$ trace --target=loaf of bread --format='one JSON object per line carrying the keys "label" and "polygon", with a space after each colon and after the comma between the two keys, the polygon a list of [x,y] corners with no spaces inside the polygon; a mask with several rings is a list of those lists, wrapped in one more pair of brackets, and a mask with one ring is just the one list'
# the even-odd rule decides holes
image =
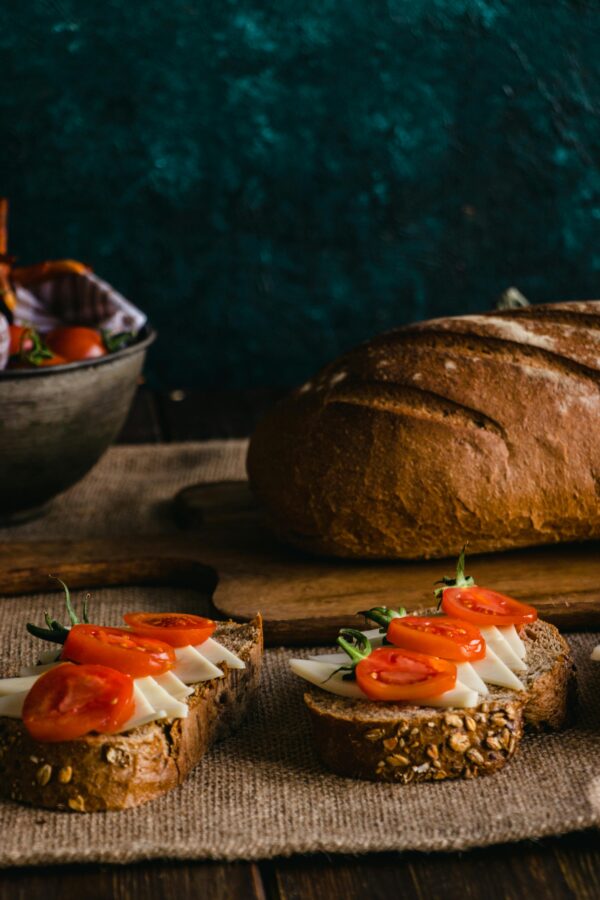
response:
{"label": "loaf of bread", "polygon": [[553,730],[562,728],[574,711],[576,686],[574,665],[569,645],[553,625],[539,620],[531,625],[524,626],[520,633],[527,651],[528,672],[521,676],[527,692],[494,688],[475,709],[441,709],[378,702],[335,696],[317,687],[310,689],[304,696],[317,752],[326,766],[337,774],[371,780],[403,783],[474,777],[495,772],[504,766],[518,748],[524,729]]}
{"label": "loaf of bread", "polygon": [[363,558],[433,558],[454,555],[467,540],[472,553],[600,537],[600,300],[546,305],[426,321],[389,332],[344,355],[286,398],[260,424],[249,446],[248,469],[251,485],[279,535],[292,544],[318,554]]}

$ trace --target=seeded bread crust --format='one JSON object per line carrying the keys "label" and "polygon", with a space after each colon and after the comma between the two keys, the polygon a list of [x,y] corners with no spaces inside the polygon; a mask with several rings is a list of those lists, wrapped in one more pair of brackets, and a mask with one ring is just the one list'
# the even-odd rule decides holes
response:
{"label": "seeded bread crust", "polygon": [[234,730],[244,717],[258,686],[263,650],[262,621],[260,615],[248,624],[220,623],[214,636],[246,663],[246,669],[232,669],[222,663],[224,677],[196,684],[194,692],[187,700],[190,710],[187,718],[152,722],[124,734],[110,735],[89,735],[78,740],[58,743],[43,743],[32,739],[19,719],[0,717],[0,796],[36,806],[84,812],[125,809],[150,801],[180,784],[212,744]]}
{"label": "seeded bread crust", "polygon": [[526,646],[529,670],[524,677],[526,693],[494,688],[477,708],[443,710],[338,697],[313,687],[303,695],[310,719],[317,752],[327,767],[338,774],[349,777],[403,784],[457,778],[471,778],[497,771],[514,755],[526,725],[538,730],[559,728],[564,725],[573,699],[575,671],[568,643],[551,624],[539,621],[520,630]]}

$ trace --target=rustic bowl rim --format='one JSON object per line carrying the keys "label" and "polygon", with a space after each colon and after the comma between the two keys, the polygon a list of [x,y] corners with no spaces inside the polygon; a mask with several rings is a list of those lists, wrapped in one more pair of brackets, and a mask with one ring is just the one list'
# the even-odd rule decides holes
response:
{"label": "rustic bowl rim", "polygon": [[146,349],[156,340],[157,334],[156,330],[147,324],[143,328],[140,333],[142,337],[133,344],[114,353],[109,353],[104,356],[50,367],[43,367],[28,369],[8,369],[0,370],[0,382],[28,378],[50,377],[69,372],[76,372],[86,368],[97,367],[116,361],[125,357],[134,355]]}

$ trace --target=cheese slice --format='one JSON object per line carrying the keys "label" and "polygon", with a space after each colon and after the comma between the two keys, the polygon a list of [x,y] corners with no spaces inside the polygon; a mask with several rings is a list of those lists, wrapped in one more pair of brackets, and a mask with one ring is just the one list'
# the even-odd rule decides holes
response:
{"label": "cheese slice", "polygon": [[22,716],[23,703],[29,691],[27,690],[23,690],[15,693],[9,693],[3,696],[0,696],[0,716],[4,716],[14,718],[21,718]]}
{"label": "cheese slice", "polygon": [[468,688],[475,691],[480,694],[485,695],[489,693],[488,687],[469,662],[456,663],[457,673],[457,679]]}
{"label": "cheese slice", "polygon": [[341,672],[336,672],[337,665],[325,662],[319,662],[312,659],[290,659],[290,666],[293,672],[311,683],[333,694],[346,697],[361,699],[367,699],[354,680],[344,680]]}
{"label": "cheese slice", "polygon": [[[336,671],[337,663],[320,662],[314,659],[292,659],[289,664],[293,672],[313,684],[333,694],[350,698],[368,700],[366,696],[354,681],[343,679],[343,673]],[[479,697],[477,692],[469,688],[457,680],[455,687],[451,690],[432,698],[428,698],[418,705],[440,708],[460,707],[469,708],[477,705]]]}
{"label": "cheese slice", "polygon": [[200,653],[191,645],[175,649],[176,661],[176,665],[172,671],[180,680],[187,684],[195,683],[224,676],[223,671],[211,662]]}
{"label": "cheese slice", "polygon": [[509,626],[500,628],[497,629],[510,646],[512,649],[521,660],[525,660],[526,656],[526,648],[524,643],[519,635],[517,629],[513,624]]}
{"label": "cheese slice", "polygon": [[209,638],[201,644],[194,647],[206,659],[213,664],[226,663],[230,668],[239,669],[245,669],[246,665],[238,656],[212,638]]}
{"label": "cheese slice", "polygon": [[478,705],[479,700],[479,696],[477,692],[469,688],[457,679],[456,683],[454,688],[436,697],[428,698],[422,701],[422,705],[437,708],[472,708]]}
{"label": "cheese slice", "polygon": [[41,673],[37,675],[30,675],[22,677],[17,677],[0,679],[0,697],[13,694],[17,694],[23,692],[27,693],[31,688]]}
{"label": "cheese slice", "polygon": [[135,706],[133,714],[120,730],[120,733],[122,733],[141,726],[155,720],[168,717],[166,711],[162,710],[157,710],[147,698],[144,691],[138,684],[139,679],[134,680],[134,696]]}
{"label": "cheese slice", "polygon": [[172,696],[181,701],[186,697],[194,693],[194,689],[188,686],[182,681],[171,671],[169,671],[159,676],[154,676],[154,680]]}
{"label": "cheese slice", "polygon": [[498,657],[514,672],[521,672],[527,670],[527,666],[523,660],[515,652],[498,628],[494,626],[480,628],[481,633],[485,640],[487,646],[491,647]]}
{"label": "cheese slice", "polygon": [[471,665],[481,679],[487,683],[522,691],[526,689],[518,678],[498,656],[488,643],[486,651],[485,659],[471,662]]}
{"label": "cheese slice", "polygon": [[142,691],[147,701],[153,706],[155,710],[163,710],[169,718],[186,718],[188,714],[189,709],[186,703],[174,697],[151,676],[149,676],[135,679],[136,688]]}

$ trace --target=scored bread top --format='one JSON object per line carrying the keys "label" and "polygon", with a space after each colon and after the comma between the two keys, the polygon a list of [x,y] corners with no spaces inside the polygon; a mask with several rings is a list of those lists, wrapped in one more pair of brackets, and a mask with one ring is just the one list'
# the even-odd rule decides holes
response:
{"label": "scored bread top", "polygon": [[421,322],[387,333],[343,355],[283,401],[259,425],[249,448],[248,470],[252,486],[281,536],[295,544],[316,553],[375,558],[424,558],[449,556],[468,539],[472,553],[600,536],[600,509],[597,499],[600,465],[600,444],[587,423],[600,412],[600,301],[558,304]]}

